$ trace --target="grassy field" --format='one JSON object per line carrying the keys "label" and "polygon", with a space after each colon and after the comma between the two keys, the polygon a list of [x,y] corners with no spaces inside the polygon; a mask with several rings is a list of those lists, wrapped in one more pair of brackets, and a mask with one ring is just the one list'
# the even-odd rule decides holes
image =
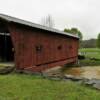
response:
{"label": "grassy field", "polygon": [[79,85],[78,83],[62,81],[57,81],[45,79],[39,76],[26,75],[20,74],[11,74],[7,75],[3,75],[5,76],[0,75],[0,100],[100,100],[100,92],[94,89],[87,87],[83,85]]}
{"label": "grassy field", "polygon": [[[83,66],[100,66],[100,49],[96,48],[83,48],[85,49],[80,49],[79,52],[83,54],[84,56],[85,54],[86,59],[82,60],[80,60],[80,64]],[[90,60],[90,58],[95,58],[99,60]]]}
{"label": "grassy field", "polygon": [[86,55],[84,56],[91,58],[89,57],[94,58],[92,57],[100,59],[100,49],[96,48],[85,48],[81,49],[78,51],[82,53]]}

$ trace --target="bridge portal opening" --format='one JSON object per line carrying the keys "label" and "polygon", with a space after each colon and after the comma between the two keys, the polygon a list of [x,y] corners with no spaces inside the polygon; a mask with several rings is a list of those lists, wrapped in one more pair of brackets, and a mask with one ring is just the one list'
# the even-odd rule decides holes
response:
{"label": "bridge portal opening", "polygon": [[14,50],[12,42],[11,37],[9,33],[0,33],[0,62],[13,62],[14,60]]}
{"label": "bridge portal opening", "polygon": [[0,19],[0,63],[3,62],[14,62],[14,49],[11,37],[10,33],[8,29],[8,23],[2,19]]}

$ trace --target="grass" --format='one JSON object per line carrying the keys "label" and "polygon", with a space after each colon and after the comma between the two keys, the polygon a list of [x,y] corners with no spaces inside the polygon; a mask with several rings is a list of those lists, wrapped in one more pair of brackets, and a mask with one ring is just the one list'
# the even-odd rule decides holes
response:
{"label": "grass", "polygon": [[100,100],[100,92],[94,89],[87,87],[83,85],[79,85],[78,83],[62,81],[57,81],[45,79],[41,78],[43,77],[37,76],[28,75],[20,74],[11,74],[7,75],[3,75],[5,76],[0,75],[0,100]]}
{"label": "grass", "polygon": [[83,48],[79,50],[82,52],[100,52],[100,49],[98,48]]}
{"label": "grass", "polygon": [[100,61],[98,61],[87,59],[83,59],[85,60],[81,60],[79,61],[81,66],[100,66]]}
{"label": "grass", "polygon": [[[100,66],[100,49],[96,48],[83,48],[85,49],[80,49],[79,52],[81,52],[84,56],[85,54],[86,59],[82,60],[80,60],[80,64],[83,66]],[[95,58],[99,60],[92,60],[89,58]]]}
{"label": "grass", "polygon": [[78,51],[84,54],[86,54],[84,55],[88,58],[95,58],[100,59],[100,49],[98,48],[85,48],[81,49]]}

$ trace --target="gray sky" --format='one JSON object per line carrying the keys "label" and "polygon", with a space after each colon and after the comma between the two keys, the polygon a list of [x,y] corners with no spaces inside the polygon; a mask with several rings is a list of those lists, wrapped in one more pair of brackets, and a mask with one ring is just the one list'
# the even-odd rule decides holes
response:
{"label": "gray sky", "polygon": [[56,28],[62,30],[66,27],[67,28],[75,27],[79,28],[79,30],[83,33],[84,39],[95,38],[97,37],[97,35],[100,31],[100,11],[99,13],[100,7],[100,0],[0,0],[0,13],[6,14],[20,18],[26,20],[31,21],[36,23],[40,23],[41,18],[48,15],[48,14],[52,15],[55,25]]}

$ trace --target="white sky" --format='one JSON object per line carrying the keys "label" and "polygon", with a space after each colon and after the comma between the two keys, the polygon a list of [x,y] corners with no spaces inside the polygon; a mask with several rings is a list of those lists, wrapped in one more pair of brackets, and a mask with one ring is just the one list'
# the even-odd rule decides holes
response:
{"label": "white sky", "polygon": [[6,14],[20,18],[26,20],[31,21],[36,23],[40,23],[41,19],[49,14],[52,16],[54,21],[55,25],[56,28],[62,30],[65,28],[77,27],[83,33],[84,39],[95,38],[97,37],[97,35],[100,31],[100,0],[0,0],[0,13]]}

